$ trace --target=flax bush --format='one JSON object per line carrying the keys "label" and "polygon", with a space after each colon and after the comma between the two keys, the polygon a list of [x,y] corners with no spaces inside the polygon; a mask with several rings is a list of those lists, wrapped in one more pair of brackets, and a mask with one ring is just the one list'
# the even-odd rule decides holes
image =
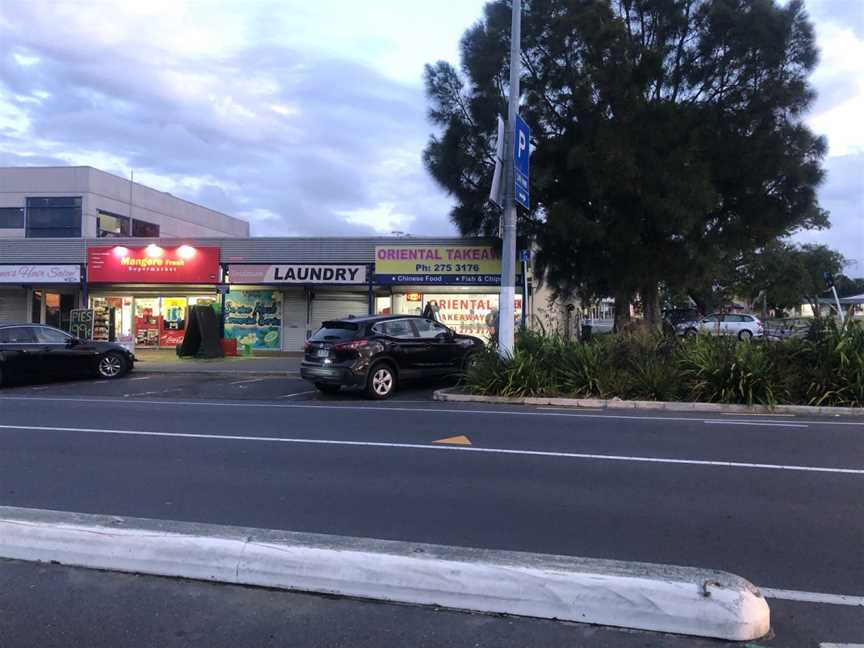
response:
{"label": "flax bush", "polygon": [[584,343],[530,331],[520,331],[513,357],[503,361],[493,349],[484,352],[466,377],[466,387],[474,393],[507,396],[560,396],[588,398],[651,400],[675,400],[754,404],[802,404],[864,407],[864,329],[860,323],[851,322],[841,329],[831,323],[817,322],[805,338],[777,342],[768,340],[742,341],[730,338],[701,335],[683,339],[638,329],[612,335],[605,335]]}

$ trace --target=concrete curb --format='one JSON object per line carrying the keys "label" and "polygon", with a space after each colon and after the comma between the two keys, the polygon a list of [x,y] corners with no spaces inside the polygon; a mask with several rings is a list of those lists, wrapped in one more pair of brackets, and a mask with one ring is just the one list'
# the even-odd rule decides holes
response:
{"label": "concrete curb", "polygon": [[760,405],[751,406],[735,404],[659,401],[633,401],[610,399],[581,399],[557,397],[512,397],[486,396],[466,393],[458,388],[446,388],[434,391],[433,398],[438,401],[469,402],[542,406],[620,410],[656,410],[676,412],[733,413],[748,414],[787,414],[817,416],[864,417],[864,408],[840,407],[822,407],[791,405],[779,405],[772,407]]}
{"label": "concrete curb", "polygon": [[66,565],[286,589],[483,612],[529,616],[734,640],[752,640],[769,632],[769,607],[760,592],[749,581],[725,572],[685,567],[488,550],[211,525],[5,507],[0,507],[0,558],[44,562],[52,561]]}

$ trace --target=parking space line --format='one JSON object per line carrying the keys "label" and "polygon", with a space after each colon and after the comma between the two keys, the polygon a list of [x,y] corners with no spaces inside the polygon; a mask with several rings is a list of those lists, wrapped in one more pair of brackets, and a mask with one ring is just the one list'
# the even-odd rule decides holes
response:
{"label": "parking space line", "polygon": [[255,383],[260,382],[266,380],[266,378],[253,378],[251,379],[245,379],[232,382],[228,383],[230,385],[237,385],[251,383]]}
{"label": "parking space line", "polygon": [[295,393],[278,396],[277,398],[281,399],[288,398],[296,396],[308,394],[317,393],[317,390],[308,390],[310,391],[306,391]]}
{"label": "parking space line", "polygon": [[137,376],[139,377],[130,378],[129,381],[135,381],[148,380],[152,378],[152,376]]}

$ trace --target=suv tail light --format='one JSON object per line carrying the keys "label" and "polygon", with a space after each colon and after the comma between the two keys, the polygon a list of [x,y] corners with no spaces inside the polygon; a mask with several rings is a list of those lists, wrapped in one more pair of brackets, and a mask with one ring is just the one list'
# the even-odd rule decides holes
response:
{"label": "suv tail light", "polygon": [[358,339],[339,343],[333,346],[333,350],[337,352],[354,351],[361,349],[368,345],[369,341],[368,339]]}

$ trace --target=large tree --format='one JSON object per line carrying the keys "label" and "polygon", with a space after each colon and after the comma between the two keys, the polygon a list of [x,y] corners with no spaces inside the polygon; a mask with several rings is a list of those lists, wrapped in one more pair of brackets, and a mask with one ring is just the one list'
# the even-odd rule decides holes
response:
{"label": "large tree", "polygon": [[[817,60],[813,32],[800,0],[783,5],[773,0],[523,0],[522,113],[532,128],[532,211],[520,213],[520,231],[539,244],[539,272],[559,292],[615,296],[621,305],[639,293],[648,319],[656,319],[657,285],[683,290],[710,287],[724,268],[735,267],[744,255],[796,230],[827,226],[827,214],[818,207],[815,190],[821,180],[825,144],[805,127],[800,118],[814,97],[807,79]],[[492,149],[497,115],[507,113],[510,2],[497,0],[486,5],[483,18],[466,32],[461,43],[461,71],[443,61],[425,68],[431,120],[441,130],[429,142],[423,158],[433,177],[457,200],[451,218],[464,235],[496,233],[500,214],[487,200],[493,165]]]}
{"label": "large tree", "polygon": [[797,245],[783,241],[775,241],[756,251],[746,255],[744,261],[737,269],[733,286],[735,293],[752,301],[764,297],[764,303],[771,309],[789,310],[805,303],[809,304],[815,313],[819,312],[819,300],[829,296],[824,276],[827,271],[838,276],[846,261],[842,254],[824,245],[811,244]]}

